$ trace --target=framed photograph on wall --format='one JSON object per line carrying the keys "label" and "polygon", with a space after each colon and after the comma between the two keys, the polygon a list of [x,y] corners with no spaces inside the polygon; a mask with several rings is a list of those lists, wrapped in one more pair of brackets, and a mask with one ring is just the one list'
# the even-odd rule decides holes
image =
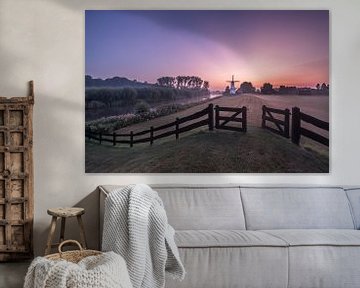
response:
{"label": "framed photograph on wall", "polygon": [[329,10],[163,10],[159,11],[89,10],[85,12],[85,115],[86,163],[85,168],[87,173],[329,173]]}

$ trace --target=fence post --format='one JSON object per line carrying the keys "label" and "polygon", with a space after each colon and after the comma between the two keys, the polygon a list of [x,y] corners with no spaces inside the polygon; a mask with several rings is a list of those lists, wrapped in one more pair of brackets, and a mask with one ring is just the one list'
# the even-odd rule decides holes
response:
{"label": "fence post", "polygon": [[99,136],[99,144],[102,144],[102,134],[100,131]]}
{"label": "fence post", "polygon": [[179,137],[179,119],[177,116],[176,121],[176,131],[175,129],[176,139],[180,138]]}
{"label": "fence post", "polygon": [[244,132],[247,132],[247,109],[244,105],[242,108],[242,120],[243,118],[242,127]]}
{"label": "fence post", "polygon": [[285,116],[284,123],[285,121],[284,128],[284,135],[286,138],[290,138],[290,111],[289,109],[285,109]]}
{"label": "fence post", "polygon": [[154,129],[152,125],[150,128],[150,145],[154,144],[153,143],[153,131],[154,133],[153,129]]}
{"label": "fence post", "polygon": [[217,104],[215,107],[215,128],[218,129],[219,127],[219,107]]}
{"label": "fence post", "polygon": [[210,105],[209,103],[208,110],[208,121],[209,131],[213,131],[214,129],[214,108],[212,102]]}
{"label": "fence post", "polygon": [[113,132],[113,146],[117,145],[116,144],[116,134],[117,133]]}
{"label": "fence post", "polygon": [[130,134],[130,147],[133,147],[133,131],[131,131]]}
{"label": "fence post", "polygon": [[266,117],[266,107],[264,104],[262,107],[262,128],[265,128],[266,126],[265,115]]}
{"label": "fence post", "polygon": [[301,123],[300,108],[296,107],[293,107],[292,110],[292,128],[291,139],[293,143],[299,145],[300,141],[300,135],[301,137],[300,131],[301,127]]}

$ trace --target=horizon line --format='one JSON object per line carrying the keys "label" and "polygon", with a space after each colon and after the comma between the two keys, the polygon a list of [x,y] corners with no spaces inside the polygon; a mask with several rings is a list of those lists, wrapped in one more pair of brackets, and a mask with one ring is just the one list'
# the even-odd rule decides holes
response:
{"label": "horizon line", "polygon": [[[280,88],[280,86],[300,88],[316,88],[317,83],[321,85],[323,84],[330,85],[330,82],[325,82],[319,81],[321,82],[316,82],[316,84],[310,85],[312,84],[297,84],[299,85],[293,84],[283,84],[285,83],[277,84],[279,83],[274,84],[270,81],[265,81],[261,84],[259,85],[255,85],[253,81],[245,80],[243,81],[239,81],[239,88],[242,83],[246,82],[251,83],[254,87],[255,88],[261,88],[263,84],[268,83],[270,83],[275,88]],[[135,82],[152,85],[156,85],[156,82],[153,83],[145,80],[135,79],[130,79],[124,76],[119,76],[103,77],[99,77],[93,76],[89,74],[85,74],[85,77],[89,76],[93,79],[99,79],[103,81],[104,81],[118,77],[119,78],[123,78],[133,82]],[[176,78],[178,76],[187,76],[185,75],[178,75],[176,76],[161,76],[158,78],[163,77],[172,77]],[[210,86],[210,90],[220,90],[218,89],[211,89],[211,82],[209,82]],[[224,80],[224,83],[227,83],[228,80]],[[224,89],[227,86],[230,86],[225,84]],[[191,75],[194,76],[196,75]],[[203,80],[206,81],[208,80]]]}

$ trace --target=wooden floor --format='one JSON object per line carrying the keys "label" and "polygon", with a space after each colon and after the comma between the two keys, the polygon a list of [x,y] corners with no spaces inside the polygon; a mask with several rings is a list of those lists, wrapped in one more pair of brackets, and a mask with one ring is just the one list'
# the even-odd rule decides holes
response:
{"label": "wooden floor", "polygon": [[19,288],[23,287],[23,284],[27,269],[30,264],[30,262],[17,262],[13,263],[0,263],[0,287],[13,288]]}

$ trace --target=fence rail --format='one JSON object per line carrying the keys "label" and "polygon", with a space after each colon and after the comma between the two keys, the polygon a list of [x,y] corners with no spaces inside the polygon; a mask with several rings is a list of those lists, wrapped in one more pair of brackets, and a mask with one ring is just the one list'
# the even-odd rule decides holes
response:
{"label": "fence rail", "polygon": [[[90,140],[95,140],[102,144],[103,142],[112,143],[114,146],[118,144],[128,144],[131,148],[135,144],[149,142],[151,146],[156,140],[174,135],[177,140],[182,133],[201,127],[207,126],[211,132],[214,128],[214,119],[215,121],[215,128],[219,129],[243,132],[247,131],[247,107],[222,107],[217,105],[214,109],[213,104],[209,104],[207,108],[184,117],[175,119],[175,121],[156,127],[151,126],[149,129],[134,133],[132,130],[130,133],[100,133],[87,130],[85,132],[86,137]],[[300,111],[299,107],[293,107],[291,114],[289,109],[281,109],[268,107],[264,105],[262,108],[262,128],[267,129],[286,138],[290,138],[290,115],[292,116],[291,123],[291,141],[299,146],[301,136],[309,138],[324,145],[329,146],[329,139],[321,135],[302,126],[302,122],[310,124],[322,130],[329,131],[329,123],[316,118]],[[227,125],[232,122],[237,123],[241,123],[241,127],[236,127]],[[222,112],[235,112],[230,116],[220,115]],[[268,122],[272,123],[276,128],[268,126]],[[207,117],[191,123],[187,123],[196,120],[205,116]],[[162,132],[156,136],[155,132]],[[174,130],[162,131],[173,128]],[[280,116],[282,119],[276,118]],[[144,136],[141,138],[137,137]]]}
{"label": "fence rail", "polygon": [[[262,127],[282,136],[286,138],[290,138],[290,110],[288,109],[283,109],[271,108],[264,105],[262,107]],[[273,114],[279,114],[283,116],[283,119],[275,118]],[[275,128],[271,127],[267,125],[267,121],[272,123],[277,127]]]}
{"label": "fence rail", "polygon": [[[88,140],[98,140],[100,145],[104,142],[112,143],[115,147],[116,144],[129,144],[131,148],[135,144],[149,142],[151,146],[154,141],[163,138],[175,135],[176,139],[178,139],[180,134],[204,126],[208,126],[209,130],[213,130],[214,126],[214,112],[213,114],[214,109],[213,104],[209,104],[208,107],[202,110],[181,118],[176,118],[176,120],[170,123],[156,127],[151,127],[149,129],[134,133],[132,130],[130,133],[100,133],[87,130],[85,134]],[[173,130],[163,132],[160,134],[154,136],[154,132],[158,132],[164,130],[169,129],[174,128]],[[189,124],[187,122],[196,120],[205,116],[207,116],[206,118]],[[141,139],[136,137],[147,135]],[[183,124],[187,124],[186,126],[180,126]],[[124,137],[128,139],[118,139]]]}
{"label": "fence rail", "polygon": [[329,123],[316,118],[310,115],[304,113],[297,107],[292,107],[292,142],[299,145],[301,137],[302,136],[309,138],[326,146],[329,146],[329,139],[315,132],[301,126],[302,121],[310,124],[325,131],[329,131]]}

